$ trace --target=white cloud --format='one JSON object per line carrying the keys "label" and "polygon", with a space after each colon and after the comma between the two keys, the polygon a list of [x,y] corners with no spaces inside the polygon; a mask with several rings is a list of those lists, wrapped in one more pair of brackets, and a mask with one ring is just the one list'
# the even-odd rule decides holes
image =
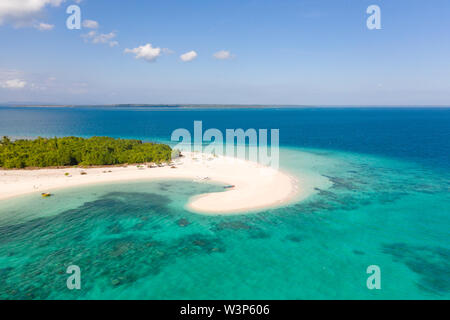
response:
{"label": "white cloud", "polygon": [[98,29],[99,25],[100,24],[96,21],[92,20],[84,20],[82,24],[83,27],[91,29]]}
{"label": "white cloud", "polygon": [[111,32],[106,34],[98,33],[94,30],[87,33],[88,34],[83,34],[82,37],[94,44],[107,44],[112,47],[117,46],[119,43],[117,41],[113,40],[116,36],[116,32]]}
{"label": "white cloud", "polygon": [[148,62],[152,62],[156,60],[158,57],[162,55],[163,50],[159,47],[155,48],[151,45],[153,44],[148,43],[148,44],[140,46],[136,48],[132,49],[125,49],[124,53],[131,53],[135,54],[135,58],[138,59],[143,59]]}
{"label": "white cloud", "polygon": [[110,42],[110,40],[116,37],[116,34],[113,32],[111,32],[107,34],[99,34],[94,36],[92,40],[93,43],[98,44],[96,43],[101,43],[105,44]]}
{"label": "white cloud", "polygon": [[1,87],[7,89],[20,89],[25,87],[27,83],[26,81],[19,79],[11,79],[1,82],[0,85]]}
{"label": "white cloud", "polygon": [[40,23],[36,25],[35,24],[35,28],[39,30],[40,31],[49,31],[53,29],[54,27],[54,25],[45,23]]}
{"label": "white cloud", "polygon": [[0,25],[6,23],[11,23],[17,27],[26,26],[30,26],[35,20],[36,16],[47,6],[52,6],[56,7],[60,5],[65,0],[20,0],[22,1],[14,0],[0,0]]}
{"label": "white cloud", "polygon": [[213,54],[214,58],[218,59],[219,60],[227,60],[233,58],[234,56],[230,51],[222,50]]}
{"label": "white cloud", "polygon": [[194,51],[190,51],[186,53],[181,55],[180,58],[183,62],[187,62],[192,61],[196,58],[197,58],[198,54]]}

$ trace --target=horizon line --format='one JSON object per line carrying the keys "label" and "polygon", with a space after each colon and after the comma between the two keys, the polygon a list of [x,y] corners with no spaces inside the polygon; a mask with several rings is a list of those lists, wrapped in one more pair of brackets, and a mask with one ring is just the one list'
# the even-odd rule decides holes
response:
{"label": "horizon line", "polygon": [[47,103],[0,103],[0,107],[143,107],[176,108],[194,108],[198,107],[205,108],[264,108],[449,108],[450,104],[446,105],[442,104],[423,104],[417,105],[395,104],[372,105],[352,104],[326,105],[312,105],[308,104],[304,105],[300,104],[249,104],[201,104],[157,104],[139,103],[95,104],[69,104]]}

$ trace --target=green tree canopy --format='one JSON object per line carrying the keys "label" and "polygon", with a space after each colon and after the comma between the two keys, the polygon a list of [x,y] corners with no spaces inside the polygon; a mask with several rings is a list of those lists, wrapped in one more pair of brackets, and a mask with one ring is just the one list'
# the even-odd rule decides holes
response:
{"label": "green tree canopy", "polygon": [[139,140],[117,139],[106,137],[93,137],[88,139],[76,137],[50,138],[38,138],[34,140],[25,140],[23,139],[12,141],[7,137],[3,137],[0,141],[0,167],[8,168],[42,167],[57,166],[71,166],[80,165],[84,166],[99,165],[112,165],[130,163],[130,164],[139,163],[154,162],[158,163],[170,160],[172,151],[168,145],[151,143],[144,143]]}

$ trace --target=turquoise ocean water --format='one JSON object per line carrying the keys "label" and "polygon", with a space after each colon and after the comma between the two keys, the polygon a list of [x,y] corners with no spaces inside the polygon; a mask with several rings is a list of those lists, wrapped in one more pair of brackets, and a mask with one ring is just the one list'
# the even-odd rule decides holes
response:
{"label": "turquoise ocean water", "polygon": [[[104,135],[147,140],[167,141],[175,128],[192,129],[194,120],[202,120],[205,128],[280,128],[281,167],[292,174],[317,179],[316,193],[305,201],[282,207],[239,216],[211,216],[194,214],[183,209],[187,200],[197,194],[223,190],[221,186],[183,181],[156,181],[101,185],[58,190],[53,198],[43,199],[38,195],[31,195],[0,202],[0,299],[331,299],[450,299],[450,139],[450,109],[356,109],[224,110],[164,110],[93,108],[52,109],[0,107],[0,134],[16,137]],[[66,286],[66,267],[76,264],[81,268],[82,290],[69,291]],[[368,290],[366,268],[377,264],[381,270],[381,290]]]}

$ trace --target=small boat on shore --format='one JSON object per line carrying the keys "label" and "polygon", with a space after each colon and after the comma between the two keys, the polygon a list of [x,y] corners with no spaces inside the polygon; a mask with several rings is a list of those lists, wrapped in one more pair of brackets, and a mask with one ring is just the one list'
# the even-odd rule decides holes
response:
{"label": "small boat on shore", "polygon": [[49,193],[41,193],[41,196],[44,198],[50,197],[53,195]]}

